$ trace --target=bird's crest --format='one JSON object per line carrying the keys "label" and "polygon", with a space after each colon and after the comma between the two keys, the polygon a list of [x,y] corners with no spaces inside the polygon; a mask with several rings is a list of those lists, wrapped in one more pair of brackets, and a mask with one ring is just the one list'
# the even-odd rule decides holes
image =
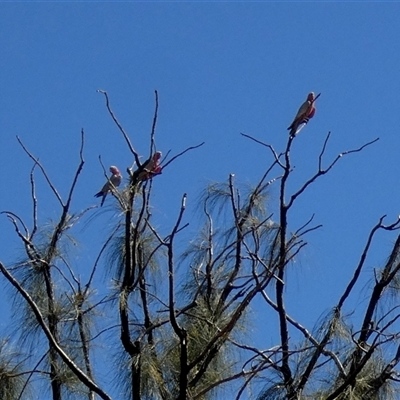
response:
{"label": "bird's crest", "polygon": [[109,171],[110,169],[110,172],[114,175],[118,175],[120,174],[119,169],[115,166],[110,166]]}

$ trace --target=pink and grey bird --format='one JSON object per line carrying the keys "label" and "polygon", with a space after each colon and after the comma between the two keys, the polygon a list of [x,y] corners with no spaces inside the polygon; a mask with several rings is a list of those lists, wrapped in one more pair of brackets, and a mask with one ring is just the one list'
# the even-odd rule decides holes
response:
{"label": "pink and grey bird", "polygon": [[307,123],[309,119],[313,117],[315,113],[316,109],[314,103],[316,98],[314,92],[310,92],[307,97],[306,101],[301,105],[292,123],[288,128],[290,131],[290,135],[294,136],[296,133],[298,127],[303,123]]}
{"label": "pink and grey bird", "polygon": [[144,181],[150,179],[154,176],[162,173],[162,168],[160,165],[160,161],[162,154],[159,150],[154,155],[147,160],[142,166],[142,170],[139,174],[138,177],[138,181]]}
{"label": "pink and grey bird", "polygon": [[110,170],[111,174],[112,174],[99,192],[95,194],[95,197],[102,197],[101,206],[102,206],[108,193],[114,190],[115,190],[115,188],[119,186],[122,180],[122,176],[120,172],[116,166],[111,166],[109,170]]}

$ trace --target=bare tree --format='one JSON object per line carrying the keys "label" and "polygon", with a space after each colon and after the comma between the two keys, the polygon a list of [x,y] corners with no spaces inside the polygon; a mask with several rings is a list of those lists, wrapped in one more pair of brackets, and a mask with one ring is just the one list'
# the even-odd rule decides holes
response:
{"label": "bare tree", "polygon": [[[293,227],[290,222],[291,213],[295,212],[298,199],[345,156],[361,152],[377,140],[373,140],[339,154],[329,163],[324,160],[330,137],[328,133],[318,155],[316,171],[291,193],[287,187],[293,173],[291,154],[293,142],[308,121],[298,121],[299,130],[290,134],[282,152],[250,135],[241,134],[258,144],[270,156],[270,162],[253,187],[244,188],[232,173],[224,183],[212,184],[205,188],[199,203],[203,223],[195,238],[188,236],[186,249],[182,251],[176,242],[186,237],[188,195],[184,193],[176,207],[176,220],[162,235],[151,212],[152,186],[157,184],[158,175],[187,152],[199,148],[203,143],[187,148],[163,163],[156,145],[156,131],[159,103],[156,91],[154,116],[149,137],[149,155],[143,163],[128,134],[116,117],[106,92],[99,91],[105,98],[107,110],[123,138],[132,157],[134,167],[128,168],[129,182],[124,188],[109,187],[118,216],[111,232],[99,249],[87,281],[80,278],[69,261],[67,242],[73,240],[71,232],[76,223],[94,212],[93,207],[77,212],[72,211],[77,182],[84,166],[84,134],[82,130],[78,164],[66,198],[61,197],[44,165],[18,140],[33,164],[30,177],[32,212],[31,228],[15,211],[4,211],[24,247],[24,255],[13,265],[0,264],[0,272],[14,290],[15,323],[20,334],[21,351],[17,353],[0,351],[0,392],[5,399],[27,399],[34,395],[36,386],[47,387],[53,400],[66,398],[111,399],[106,383],[99,380],[94,343],[102,340],[115,350],[116,363],[105,366],[109,373],[117,375],[122,398],[140,399],[185,400],[220,398],[226,390],[230,398],[279,399],[387,399],[394,398],[398,379],[396,368],[400,360],[399,334],[397,330],[398,306],[386,300],[398,293],[398,271],[400,267],[400,236],[396,239],[386,264],[371,277],[373,284],[365,310],[353,310],[364,315],[360,326],[356,329],[344,310],[344,305],[365,271],[368,255],[378,232],[394,232],[400,227],[400,220],[385,225],[383,216],[371,230],[353,276],[331,311],[313,327],[307,327],[292,317],[286,306],[286,295],[290,289],[287,280],[291,265],[307,244],[307,234],[320,228],[312,215],[303,226]],[[60,207],[60,217],[54,225],[45,227],[39,224],[35,174],[39,169]],[[276,343],[267,349],[253,346],[248,328],[255,299],[261,299],[264,305],[256,311],[271,316],[268,330],[275,333]],[[111,288],[99,285],[95,279],[100,261],[108,264],[113,284]],[[269,194],[274,190],[279,193],[277,205],[273,204]]]}

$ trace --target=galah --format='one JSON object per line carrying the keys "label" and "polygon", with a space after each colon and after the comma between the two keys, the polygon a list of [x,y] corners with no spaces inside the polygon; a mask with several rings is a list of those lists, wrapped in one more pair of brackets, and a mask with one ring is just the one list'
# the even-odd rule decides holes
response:
{"label": "galah", "polygon": [[309,122],[307,121],[314,116],[316,109],[314,105],[315,97],[314,92],[310,92],[307,97],[307,99],[300,107],[292,123],[288,128],[290,131],[290,136],[294,136],[300,124]]}
{"label": "galah", "polygon": [[162,154],[159,150],[154,155],[147,160],[142,166],[142,170],[139,174],[137,179],[139,180],[137,181],[144,181],[150,179],[154,176],[162,173],[162,167],[159,165]]}
{"label": "galah", "polygon": [[117,187],[119,186],[122,180],[122,176],[120,172],[116,166],[111,166],[109,169],[111,173],[112,174],[99,192],[95,194],[95,197],[102,197],[101,206],[102,206],[108,193],[112,191]]}

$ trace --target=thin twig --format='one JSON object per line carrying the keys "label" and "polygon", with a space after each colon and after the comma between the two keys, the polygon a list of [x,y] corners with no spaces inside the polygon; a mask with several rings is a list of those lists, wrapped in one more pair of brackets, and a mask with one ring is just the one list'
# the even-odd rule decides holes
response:
{"label": "thin twig", "polygon": [[49,186],[55,195],[62,207],[64,207],[64,204],[61,197],[58,192],[54,185],[52,183],[46,171],[39,161],[39,159],[35,158],[24,145],[19,137],[17,135],[17,139],[19,143],[28,156],[38,165],[44,176]]}
{"label": "thin twig", "polygon": [[155,92],[155,108],[154,115],[153,119],[151,132],[150,149],[150,156],[156,151],[155,146],[155,141],[154,139],[156,126],[157,122],[158,112],[158,108],[159,104],[158,99],[158,93],[156,89]]}
{"label": "thin twig", "polygon": [[32,206],[32,210],[33,228],[31,233],[29,236],[29,240],[31,241],[37,230],[37,203],[36,192],[34,176],[34,170],[37,164],[35,163],[34,162],[30,175],[31,188]]}
{"label": "thin twig", "polygon": [[315,182],[317,178],[329,172],[339,160],[341,158],[346,155],[362,151],[364,148],[374,143],[379,140],[379,137],[367,143],[356,149],[345,151],[337,155],[336,157],[326,169],[322,169],[321,163],[322,163],[321,157],[324,153],[326,144],[328,140],[330,133],[328,135],[324,143],[323,148],[320,155],[318,171],[308,180],[303,184],[301,188],[296,191],[291,197],[287,205],[288,208],[290,208],[297,197],[305,191],[308,186]]}
{"label": "thin twig", "polygon": [[131,143],[128,135],[122,126],[119,122],[111,108],[107,92],[103,90],[98,89],[97,92],[100,93],[104,94],[104,95],[106,99],[106,106],[109,113],[115,123],[123,135],[124,138],[127,144],[129,149],[134,156],[137,165],[140,166],[140,162],[138,153],[136,151],[133,147]]}
{"label": "thin twig", "polygon": [[277,154],[277,153],[273,147],[272,145],[263,142],[258,139],[255,138],[250,135],[244,133],[240,133],[241,135],[250,139],[256,142],[257,143],[262,145],[268,148],[271,152],[275,160],[275,162],[283,168],[284,168],[284,166],[280,161],[280,159],[283,154],[284,153]]}
{"label": "thin twig", "polygon": [[171,158],[167,163],[163,165],[163,169],[165,168],[176,159],[184,154],[189,151],[193,149],[199,148],[205,144],[205,142],[203,142],[198,145],[193,146],[189,147],[180,153]]}

